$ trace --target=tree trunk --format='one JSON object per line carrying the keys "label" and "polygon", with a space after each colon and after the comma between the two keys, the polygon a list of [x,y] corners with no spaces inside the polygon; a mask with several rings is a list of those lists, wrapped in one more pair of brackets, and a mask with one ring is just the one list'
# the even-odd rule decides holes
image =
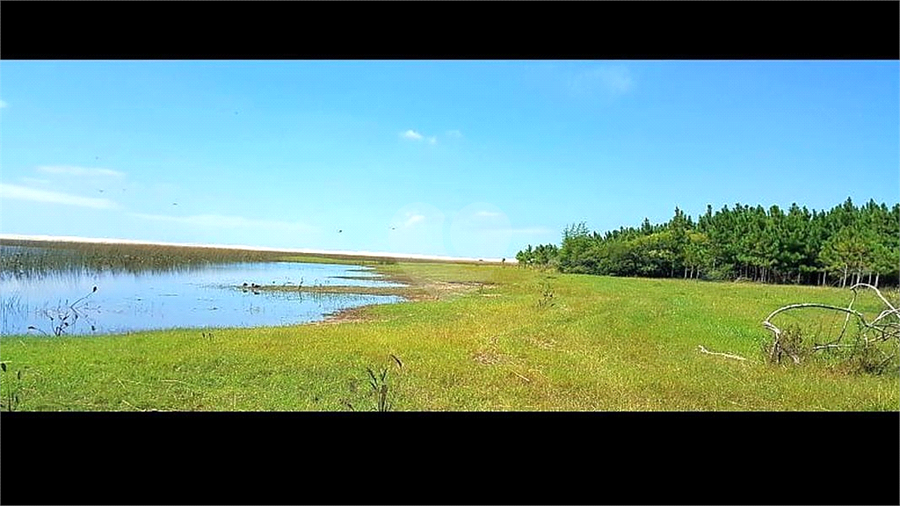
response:
{"label": "tree trunk", "polygon": [[875,288],[878,288],[879,279],[880,273],[876,273],[875,282],[874,284]]}
{"label": "tree trunk", "polygon": [[846,284],[846,280],[848,273],[848,266],[845,265],[844,273],[843,275],[841,284],[841,288],[844,288]]}

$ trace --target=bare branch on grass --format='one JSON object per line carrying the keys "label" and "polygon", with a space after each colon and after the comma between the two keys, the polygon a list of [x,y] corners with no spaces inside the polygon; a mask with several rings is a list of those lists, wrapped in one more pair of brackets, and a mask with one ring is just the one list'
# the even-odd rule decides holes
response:
{"label": "bare branch on grass", "polygon": [[722,356],[726,358],[736,359],[737,360],[746,361],[747,359],[743,357],[736,355],[718,352],[712,352],[706,349],[703,345],[699,345],[699,349],[701,353],[709,354],[711,355]]}
{"label": "bare branch on grass", "polygon": [[[816,308],[845,313],[846,317],[840,333],[836,339],[830,343],[818,344],[812,347],[812,351],[817,351],[822,349],[851,348],[855,349],[861,347],[867,350],[871,344],[892,339],[900,341],[900,323],[894,322],[888,316],[896,316],[900,321],[900,310],[890,303],[876,287],[865,283],[857,283],[850,287],[853,297],[847,307],[840,307],[827,304],[815,303],[801,303],[784,306],[773,311],[762,323],[765,328],[773,333],[773,341],[769,351],[769,359],[773,362],[779,362],[781,354],[785,354],[791,357],[795,364],[800,364],[800,358],[796,349],[789,349],[784,346],[783,339],[785,335],[785,331],[772,323],[772,319],[780,313],[793,310],[807,308]],[[878,316],[871,321],[867,320],[865,315],[853,308],[861,288],[873,290],[876,295],[888,308],[880,312]],[[841,344],[852,315],[857,320],[859,331],[857,335],[857,342],[853,344]],[[885,359],[875,369],[882,370],[894,357],[898,353],[888,354],[879,348],[878,350]]]}

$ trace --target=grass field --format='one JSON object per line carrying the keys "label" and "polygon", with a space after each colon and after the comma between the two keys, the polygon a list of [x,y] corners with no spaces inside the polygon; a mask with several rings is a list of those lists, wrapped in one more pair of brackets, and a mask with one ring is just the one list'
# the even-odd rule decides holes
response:
{"label": "grass field", "polygon": [[[402,262],[376,266],[379,272],[414,285],[415,295],[410,302],[368,307],[342,315],[331,322],[275,328],[159,331],[100,337],[5,337],[0,340],[0,356],[9,369],[2,377],[3,393],[17,388],[20,410],[370,410],[377,406],[367,367],[377,374],[386,368],[387,401],[397,410],[900,410],[900,380],[894,372],[879,376],[849,374],[826,360],[808,360],[799,366],[767,364],[762,348],[772,337],[759,323],[773,310],[788,303],[813,301],[846,306],[850,292],[828,288],[564,275],[508,266]],[[844,318],[824,313],[804,315],[808,323],[820,322],[823,332],[839,328]],[[742,356],[745,361],[700,353],[699,348]],[[873,296],[856,304],[870,313],[879,309]]]}

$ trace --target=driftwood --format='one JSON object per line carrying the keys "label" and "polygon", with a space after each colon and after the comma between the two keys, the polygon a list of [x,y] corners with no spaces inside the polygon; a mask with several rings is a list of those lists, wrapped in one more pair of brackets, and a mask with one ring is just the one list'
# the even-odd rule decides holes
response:
{"label": "driftwood", "polygon": [[[900,341],[900,310],[890,303],[876,287],[865,283],[857,283],[849,288],[853,293],[852,300],[846,308],[826,304],[814,303],[805,303],[791,304],[780,308],[772,312],[762,323],[764,327],[773,333],[774,338],[769,357],[774,362],[779,351],[788,354],[797,365],[801,362],[799,356],[783,348],[781,342],[783,331],[771,321],[774,316],[786,311],[804,308],[817,308],[846,313],[844,324],[838,337],[833,342],[813,346],[812,350],[847,347],[854,347],[854,344],[839,344],[843,338],[851,316],[856,318],[862,330],[860,335],[864,346],[868,347],[871,343],[893,339]],[[871,321],[867,321],[866,316],[853,308],[861,288],[871,289],[887,307]],[[896,321],[892,318],[890,316],[896,317]],[[886,357],[890,357],[882,352]]]}
{"label": "driftwood", "polygon": [[704,347],[703,345],[699,345],[699,349],[701,353],[709,354],[711,355],[722,356],[728,358],[744,361],[747,360],[746,358],[736,355],[717,352],[711,352]]}

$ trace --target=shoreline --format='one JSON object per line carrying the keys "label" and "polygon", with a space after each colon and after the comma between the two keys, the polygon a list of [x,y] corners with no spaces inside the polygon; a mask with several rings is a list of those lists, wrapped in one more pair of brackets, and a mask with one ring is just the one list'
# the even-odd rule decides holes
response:
{"label": "shoreline", "polygon": [[[502,259],[496,258],[456,257],[436,255],[404,254],[381,252],[309,249],[305,248],[278,248],[242,245],[228,245],[193,243],[181,243],[108,238],[92,238],[72,236],[29,235],[19,234],[0,234],[0,241],[5,240],[39,241],[50,242],[69,242],[95,244],[121,244],[220,249],[225,249],[241,251],[256,251],[295,254],[318,255],[325,256],[382,259],[430,261],[460,263],[486,263],[497,264],[504,263]],[[506,258],[505,263],[517,264],[516,258]]]}

